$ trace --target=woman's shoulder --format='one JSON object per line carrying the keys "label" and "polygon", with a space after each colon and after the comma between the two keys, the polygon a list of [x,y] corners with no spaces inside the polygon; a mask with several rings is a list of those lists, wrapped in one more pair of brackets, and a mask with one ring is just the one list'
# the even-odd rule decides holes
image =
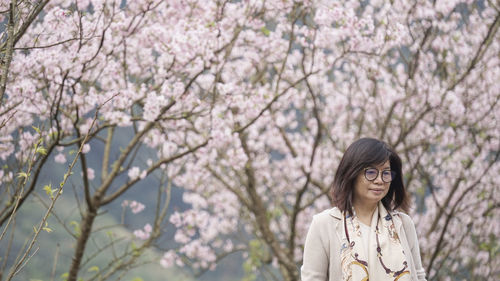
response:
{"label": "woman's shoulder", "polygon": [[333,217],[333,219],[339,219],[342,217],[341,212],[337,207],[333,207],[325,210],[321,212],[316,214],[313,216],[313,220],[320,222],[329,221],[331,221]]}
{"label": "woman's shoulder", "polygon": [[310,232],[317,233],[322,233],[320,234],[326,238],[330,235],[332,230],[336,230],[340,221],[341,213],[338,208],[330,208],[318,213],[313,216],[310,226]]}
{"label": "woman's shoulder", "polygon": [[411,217],[407,214],[403,212],[399,211],[393,211],[393,217],[398,218],[400,219],[404,230],[407,236],[410,240],[414,240],[416,236],[416,230],[415,225]]}
{"label": "woman's shoulder", "polygon": [[413,221],[409,215],[401,211],[395,210],[391,212],[393,217],[396,217],[401,219],[404,224],[414,224]]}

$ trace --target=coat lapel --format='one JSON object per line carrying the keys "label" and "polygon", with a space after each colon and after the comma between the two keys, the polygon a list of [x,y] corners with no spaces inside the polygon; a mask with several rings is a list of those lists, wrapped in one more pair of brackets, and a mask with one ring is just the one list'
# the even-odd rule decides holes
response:
{"label": "coat lapel", "polygon": [[[329,213],[333,218],[337,219],[336,225],[337,231],[337,235],[342,232],[339,231],[341,225],[342,215],[340,211],[337,207],[336,207],[329,209]],[[393,218],[393,221],[398,234],[399,235],[403,234],[402,233],[402,221],[398,211],[394,211],[390,213]]]}
{"label": "coat lapel", "polygon": [[341,234],[343,233],[341,227],[342,229],[342,222],[341,224],[342,219],[342,215],[340,211],[337,207],[333,207],[335,208],[330,209],[329,213],[333,218],[335,221],[335,227],[336,231],[335,232],[339,241],[342,241],[342,236]]}
{"label": "coat lapel", "polygon": [[400,237],[402,233],[402,221],[400,215],[399,217],[399,212],[395,211],[391,213],[391,215],[393,218],[393,222],[397,232]]}

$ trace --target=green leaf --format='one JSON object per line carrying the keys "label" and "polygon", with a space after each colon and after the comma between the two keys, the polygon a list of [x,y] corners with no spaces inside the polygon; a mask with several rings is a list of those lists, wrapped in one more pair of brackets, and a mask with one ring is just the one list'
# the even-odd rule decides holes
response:
{"label": "green leaf", "polygon": [[252,249],[256,249],[261,247],[261,242],[257,239],[252,239],[249,243],[250,248]]}
{"label": "green leaf", "polygon": [[461,161],[461,162],[464,167],[468,166],[472,161],[472,159],[468,158],[469,159],[465,159]]}
{"label": "green leaf", "polygon": [[57,131],[53,131],[49,133],[49,137],[54,138],[56,138],[59,134],[59,132]]}
{"label": "green leaf", "polygon": [[47,195],[51,195],[52,191],[52,189],[50,185],[49,183],[49,185],[45,185],[43,188],[43,189],[46,193]]}
{"label": "green leaf", "polygon": [[247,273],[251,272],[253,267],[252,268],[252,264],[250,260],[246,260],[243,264],[243,268],[244,272],[248,272]]}
{"label": "green leaf", "polygon": [[134,249],[132,253],[132,256],[137,257],[139,257],[141,254],[141,250],[139,249]]}
{"label": "green leaf", "polygon": [[34,126],[32,126],[33,129],[39,134],[40,134],[40,129]]}
{"label": "green leaf", "polygon": [[422,187],[417,188],[416,193],[420,196],[424,196],[426,191],[426,190],[425,186],[420,186]]}
{"label": "green leaf", "polygon": [[66,273],[64,273],[61,275],[61,279],[66,280],[67,280],[68,276],[69,278],[69,274],[67,271]]}
{"label": "green leaf", "polygon": [[134,277],[136,278],[132,279],[132,281],[145,281],[140,277]]}
{"label": "green leaf", "polygon": [[54,198],[54,194],[55,190],[53,189],[52,188],[50,183],[49,185],[45,185],[43,188],[43,189],[50,198],[52,199]]}
{"label": "green leaf", "polygon": [[480,192],[477,196],[478,199],[483,200],[486,198],[487,194],[487,192],[483,190],[483,191]]}
{"label": "green leaf", "polygon": [[480,242],[479,248],[484,251],[488,251],[490,247],[489,247],[488,243],[484,242],[482,242],[481,244]]}
{"label": "green leaf", "polygon": [[48,233],[52,232],[54,230],[50,229],[52,228],[46,227],[41,228]]}
{"label": "green leaf", "polygon": [[79,223],[76,221],[70,221],[69,225],[74,227],[73,228],[75,236],[79,237],[81,233],[80,226],[79,228]]}
{"label": "green leaf", "polygon": [[270,34],[270,30],[265,27],[263,27],[259,30],[266,36],[269,36]]}
{"label": "green leaf", "polygon": [[93,266],[89,268],[88,271],[89,272],[99,272],[100,270],[98,266]]}
{"label": "green leaf", "polygon": [[37,147],[36,152],[37,153],[41,153],[39,154],[45,155],[47,154],[47,150],[42,146],[39,147]]}
{"label": "green leaf", "polygon": [[66,179],[74,173],[72,172],[68,172],[70,173],[65,173],[64,175],[64,179]]}
{"label": "green leaf", "polygon": [[27,178],[28,176],[28,174],[24,172],[19,172],[17,176],[19,178]]}
{"label": "green leaf", "polygon": [[53,231],[52,229],[48,227],[48,223],[46,221],[45,223],[45,227],[42,228],[43,230],[49,233]]}

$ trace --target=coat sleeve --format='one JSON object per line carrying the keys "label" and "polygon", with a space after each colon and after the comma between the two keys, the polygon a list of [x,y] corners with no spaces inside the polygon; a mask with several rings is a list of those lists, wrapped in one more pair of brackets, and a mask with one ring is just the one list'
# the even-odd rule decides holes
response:
{"label": "coat sleeve", "polygon": [[303,256],[303,264],[301,268],[301,281],[326,281],[328,277],[329,259],[328,235],[325,231],[320,219],[318,215],[314,216],[306,237]]}
{"label": "coat sleeve", "polygon": [[422,264],[419,245],[418,239],[414,223],[408,215],[404,214],[402,216],[403,225],[411,251],[414,264],[416,270],[416,274],[418,278],[418,281],[426,281],[426,274]]}

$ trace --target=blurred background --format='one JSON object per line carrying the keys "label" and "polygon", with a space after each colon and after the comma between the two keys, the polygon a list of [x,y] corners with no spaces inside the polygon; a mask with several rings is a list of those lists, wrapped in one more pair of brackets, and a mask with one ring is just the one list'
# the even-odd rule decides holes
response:
{"label": "blurred background", "polygon": [[496,1],[347,1],[111,0],[1,0],[0,11],[0,280],[300,280],[304,239],[313,215],[330,207],[329,191],[338,162],[349,144],[361,137],[375,137],[393,146],[403,160],[404,181],[412,200],[411,216],[415,222],[428,280],[500,280],[499,207],[500,105],[500,3]]}

